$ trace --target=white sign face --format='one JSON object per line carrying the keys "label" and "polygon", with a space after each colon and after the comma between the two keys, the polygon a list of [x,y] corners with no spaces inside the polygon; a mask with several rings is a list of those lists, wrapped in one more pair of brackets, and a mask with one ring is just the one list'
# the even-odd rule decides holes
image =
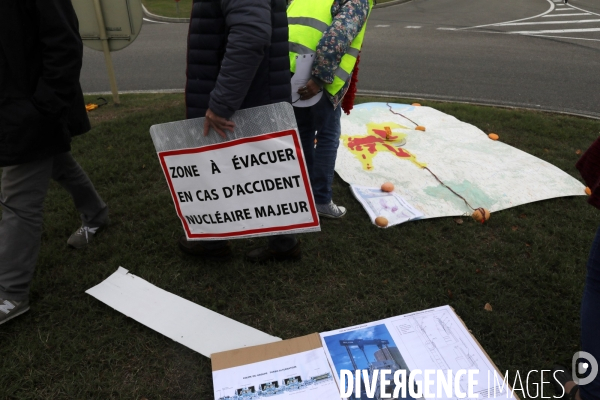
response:
{"label": "white sign face", "polygon": [[178,215],[189,240],[198,240],[247,237],[283,233],[301,232],[309,230],[318,230],[319,222],[297,132],[293,130],[237,139],[196,148],[158,152],[158,155],[172,195]]}

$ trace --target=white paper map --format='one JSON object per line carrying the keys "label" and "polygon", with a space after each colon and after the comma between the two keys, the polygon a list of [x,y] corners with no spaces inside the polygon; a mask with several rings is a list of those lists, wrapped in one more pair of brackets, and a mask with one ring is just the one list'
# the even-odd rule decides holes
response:
{"label": "white paper map", "polygon": [[[461,199],[439,183],[423,166],[427,166],[437,177],[467,200],[474,208],[483,207],[493,212],[527,203],[556,197],[584,195],[584,185],[568,174],[549,163],[499,141],[494,141],[478,128],[432,108],[389,103],[393,111],[402,114],[426,128],[426,132],[414,130],[415,125],[408,120],[391,112],[386,103],[367,103],[355,106],[349,116],[344,115],[341,120],[342,133],[336,163],[336,171],[347,183],[371,187],[379,187],[386,181],[392,182],[398,194],[428,218],[462,215],[473,212]],[[398,147],[404,138],[407,143]]]}

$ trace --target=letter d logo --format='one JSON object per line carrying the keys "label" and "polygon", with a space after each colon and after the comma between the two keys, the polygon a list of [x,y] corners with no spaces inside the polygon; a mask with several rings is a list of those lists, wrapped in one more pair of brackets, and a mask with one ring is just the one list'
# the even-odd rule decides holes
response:
{"label": "letter d logo", "polygon": [[[579,385],[586,385],[592,382],[596,377],[598,375],[599,369],[597,360],[589,353],[583,351],[579,351],[574,354],[572,360],[573,381]],[[584,378],[579,378],[579,375],[588,375]],[[581,358],[584,361],[578,362]]]}

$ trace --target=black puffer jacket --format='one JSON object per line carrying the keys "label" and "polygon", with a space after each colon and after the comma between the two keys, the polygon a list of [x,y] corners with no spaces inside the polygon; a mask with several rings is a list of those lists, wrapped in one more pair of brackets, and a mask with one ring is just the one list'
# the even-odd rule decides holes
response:
{"label": "black puffer jacket", "polygon": [[83,50],[78,30],[78,21],[70,0],[0,0],[0,166],[15,165],[45,158],[58,153],[69,151],[71,136],[86,132],[90,128],[79,80]]}
{"label": "black puffer jacket", "polygon": [[192,9],[188,40],[186,98],[187,118],[203,117],[208,107],[219,116],[228,118],[241,109],[291,100],[287,18],[286,13],[286,0],[194,0]]}

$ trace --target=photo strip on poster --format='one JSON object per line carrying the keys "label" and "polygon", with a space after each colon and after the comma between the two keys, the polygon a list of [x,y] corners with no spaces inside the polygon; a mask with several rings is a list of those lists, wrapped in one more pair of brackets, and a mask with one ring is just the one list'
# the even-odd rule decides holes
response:
{"label": "photo strip on poster", "polygon": [[339,393],[328,363],[322,348],[320,348],[293,354],[264,361],[237,366],[213,372],[213,384],[215,396],[215,400],[247,400],[268,397],[277,400],[293,399],[300,400],[329,399],[339,399]]}

